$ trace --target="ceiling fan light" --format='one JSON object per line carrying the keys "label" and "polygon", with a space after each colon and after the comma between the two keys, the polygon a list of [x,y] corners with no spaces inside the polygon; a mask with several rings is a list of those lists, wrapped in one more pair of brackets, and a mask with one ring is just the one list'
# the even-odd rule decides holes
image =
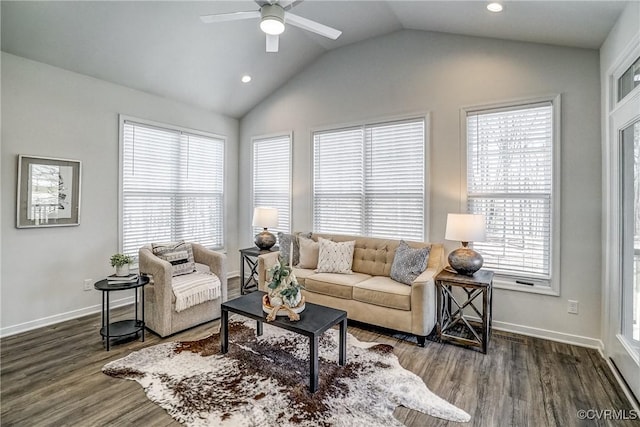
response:
{"label": "ceiling fan light", "polygon": [[279,35],[283,33],[285,29],[284,22],[284,9],[276,3],[272,5],[266,5],[261,8],[261,17],[260,28],[264,33],[272,35]]}
{"label": "ceiling fan light", "polygon": [[272,17],[267,18],[263,18],[260,24],[260,28],[264,33],[272,35],[279,35],[283,33],[285,28],[284,23]]}

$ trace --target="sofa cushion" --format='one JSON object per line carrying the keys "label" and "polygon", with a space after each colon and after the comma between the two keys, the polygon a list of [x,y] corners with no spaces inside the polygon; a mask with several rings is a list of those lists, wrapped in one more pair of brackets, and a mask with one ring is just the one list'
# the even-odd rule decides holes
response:
{"label": "sofa cushion", "polygon": [[313,269],[317,268],[318,260],[319,248],[319,244],[309,238],[301,236],[299,238],[300,251],[299,256],[299,263],[295,264],[300,268],[309,269]]}
{"label": "sofa cushion", "polygon": [[316,274],[314,270],[313,269],[309,269],[299,268],[294,267],[293,269],[293,273],[295,274],[297,280],[300,285],[304,286],[306,282],[306,279],[310,276]]}
{"label": "sofa cushion", "polygon": [[333,242],[327,239],[319,238],[319,255],[317,273],[335,273],[352,274],[351,266],[352,267],[355,242],[354,240],[345,242]]}
{"label": "sofa cushion", "polygon": [[337,273],[317,273],[306,277],[304,287],[308,291],[345,299],[352,299],[352,288],[358,283],[371,278],[371,276],[360,273],[354,273],[349,275]]}
{"label": "sofa cushion", "polygon": [[375,276],[356,284],[353,288],[353,299],[362,302],[407,311],[411,310],[411,287],[405,285],[385,276]]}
{"label": "sofa cushion", "polygon": [[426,269],[430,251],[430,247],[416,249],[409,247],[405,241],[401,240],[399,245],[396,250],[391,270],[390,277],[396,281],[410,286],[414,280]]}

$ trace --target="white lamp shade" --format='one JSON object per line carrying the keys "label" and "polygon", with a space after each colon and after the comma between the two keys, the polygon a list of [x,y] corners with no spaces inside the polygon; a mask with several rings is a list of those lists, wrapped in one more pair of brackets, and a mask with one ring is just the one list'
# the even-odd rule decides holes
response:
{"label": "white lamp shade", "polygon": [[257,227],[267,228],[271,227],[278,227],[278,211],[276,208],[264,207],[255,207],[254,210],[252,226]]}
{"label": "white lamp shade", "polygon": [[445,239],[464,242],[480,242],[486,240],[486,224],[484,215],[476,214],[454,214],[448,213],[445,235]]}

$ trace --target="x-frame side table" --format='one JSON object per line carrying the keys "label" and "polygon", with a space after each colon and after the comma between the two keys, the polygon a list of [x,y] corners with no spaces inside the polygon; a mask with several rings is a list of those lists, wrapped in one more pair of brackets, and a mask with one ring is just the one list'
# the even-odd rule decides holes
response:
{"label": "x-frame side table", "polygon": [[[448,341],[470,346],[480,347],[485,355],[491,331],[492,311],[492,296],[493,272],[488,270],[480,270],[472,276],[461,275],[444,270],[436,276],[437,312],[437,331],[441,341]],[[470,308],[480,318],[480,322],[470,320],[464,313],[465,308]],[[456,287],[463,291],[464,300],[453,294]],[[482,312],[478,309],[476,300],[481,296]],[[456,334],[460,329],[465,333],[467,337]]]}
{"label": "x-frame side table", "polygon": [[[280,250],[276,245],[269,250],[262,250],[255,246],[239,250],[241,255],[241,295],[245,295],[258,289],[258,274],[257,270],[258,266],[258,256],[265,253],[274,252]],[[245,266],[248,266],[250,270],[249,277],[245,276]]]}

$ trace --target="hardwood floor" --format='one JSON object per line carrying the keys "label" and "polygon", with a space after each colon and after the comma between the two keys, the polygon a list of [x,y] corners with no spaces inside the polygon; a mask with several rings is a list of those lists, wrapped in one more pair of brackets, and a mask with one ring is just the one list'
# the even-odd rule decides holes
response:
{"label": "hardwood floor", "polygon": [[[640,426],[640,420],[615,421],[607,420],[578,420],[578,409],[626,410],[629,415],[632,408],[600,354],[595,350],[518,335],[494,331],[487,355],[457,346],[427,341],[426,348],[421,348],[388,332],[367,328],[362,325],[349,325],[348,331],[361,340],[392,344],[402,365],[422,377],[430,390],[471,414],[471,426],[567,426],[602,425]],[[112,378],[100,373],[104,364],[141,348],[166,341],[201,339],[220,328],[217,320],[165,339],[148,332],[144,343],[137,341],[113,345],[110,352],[104,351],[99,335],[100,315],[96,314],[1,339],[0,344],[1,383],[0,400],[0,425],[5,426],[127,426],[179,426],[163,409],[149,401],[141,387],[135,382]],[[452,426],[458,424],[434,418],[405,408],[397,408],[394,415],[407,426]],[[239,296],[239,279],[231,279],[230,284],[230,298]],[[118,317],[130,317],[131,306],[114,310]]]}

